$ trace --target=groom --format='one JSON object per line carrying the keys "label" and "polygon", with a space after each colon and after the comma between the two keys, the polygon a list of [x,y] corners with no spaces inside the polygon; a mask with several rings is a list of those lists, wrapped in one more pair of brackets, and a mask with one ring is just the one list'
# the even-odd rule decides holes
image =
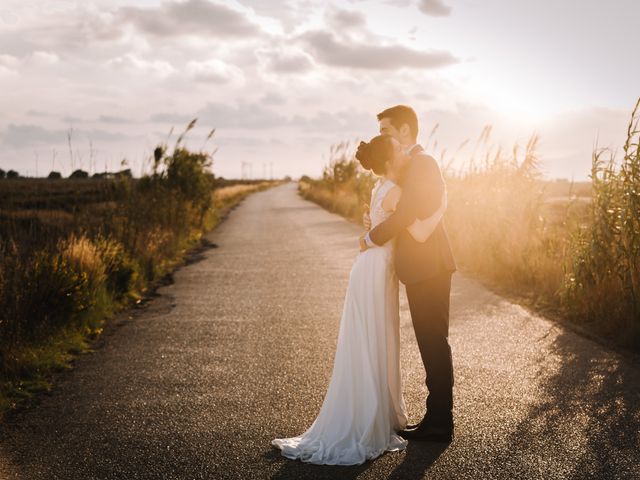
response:
{"label": "groom", "polygon": [[418,122],[415,111],[409,106],[397,105],[378,114],[380,133],[390,135],[402,144],[410,158],[401,184],[402,194],[394,213],[359,240],[361,250],[383,245],[392,239],[396,240],[395,267],[398,278],[405,286],[414,329],[425,370],[428,391],[426,415],[419,423],[399,432],[403,438],[418,440],[451,441],[453,435],[453,405],[452,388],[454,382],[451,351],[448,341],[450,287],[452,274],[456,268],[443,222],[439,223],[430,237],[423,243],[415,241],[407,229],[416,219],[424,219],[434,214],[439,208],[445,187],[443,177],[434,158],[426,154],[421,146],[417,144]]}

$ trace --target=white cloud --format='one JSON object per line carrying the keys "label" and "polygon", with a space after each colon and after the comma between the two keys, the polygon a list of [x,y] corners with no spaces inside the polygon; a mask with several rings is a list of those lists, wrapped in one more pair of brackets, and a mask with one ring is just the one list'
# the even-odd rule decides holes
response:
{"label": "white cloud", "polygon": [[201,122],[212,127],[248,129],[262,129],[275,128],[288,124],[287,118],[273,109],[266,108],[257,103],[252,103],[241,101],[235,105],[219,102],[211,102],[198,112],[197,116]]}
{"label": "white cloud", "polygon": [[250,8],[259,15],[274,19],[281,25],[284,31],[289,32],[298,29],[305,24],[314,11],[318,7],[318,3],[311,0],[242,0],[242,4]]}
{"label": "white cloud", "polygon": [[86,51],[87,47],[103,44],[115,44],[123,39],[125,33],[124,24],[117,19],[111,9],[99,8],[91,2],[78,4],[77,8],[55,9],[51,11],[43,6],[42,11],[32,17],[25,16],[20,28],[16,27],[2,31],[0,35],[0,39],[9,52],[25,57],[37,51],[41,51],[54,54],[64,51],[79,54]]}
{"label": "white cloud", "polygon": [[16,77],[19,75],[17,71],[8,68],[2,65],[0,65],[0,77]]}
{"label": "white cloud", "polygon": [[0,12],[0,23],[4,23],[8,25],[14,25],[18,22],[19,18],[16,14],[8,9],[1,9]]}
{"label": "white cloud", "polygon": [[45,51],[36,51],[31,54],[30,59],[31,62],[37,65],[46,66],[52,65],[57,63],[61,60],[57,54]]}
{"label": "white cloud", "polygon": [[327,9],[325,16],[325,20],[328,26],[332,28],[337,33],[343,33],[347,31],[359,30],[366,27],[366,15],[361,11],[349,10],[333,7]]}
{"label": "white cloud", "polygon": [[4,67],[8,69],[15,69],[19,66],[20,62],[18,58],[14,56],[6,54],[0,54],[0,66]]}
{"label": "white cloud", "polygon": [[168,62],[160,60],[148,60],[142,59],[135,55],[130,53],[109,60],[106,64],[109,67],[114,69],[136,74],[150,74],[157,75],[161,77],[165,77],[175,72],[175,68]]}
{"label": "white cloud", "polygon": [[12,55],[4,54],[0,55],[0,75],[9,76],[18,76],[23,68],[34,67],[48,67],[57,64],[61,59],[54,53],[38,50],[40,51],[35,51],[26,57],[20,58]]}
{"label": "white cloud", "polygon": [[232,83],[241,83],[244,77],[242,71],[236,66],[228,64],[217,59],[212,59],[204,61],[189,61],[186,66],[187,72],[194,80],[205,83],[221,84]]}
{"label": "white cloud", "polygon": [[261,32],[260,28],[254,23],[250,21],[244,13],[222,4],[214,3],[207,0],[187,0],[182,2],[172,1],[166,1],[159,6],[150,8],[128,7],[121,8],[118,13],[120,21],[134,25],[140,31],[160,37],[183,35],[205,35],[215,37],[241,37],[257,35]]}
{"label": "white cloud", "polygon": [[434,16],[448,16],[451,12],[451,7],[447,5],[441,0],[420,0],[418,5],[420,10],[427,15]]}
{"label": "white cloud", "polygon": [[275,92],[267,92],[260,98],[259,102],[264,105],[275,106],[279,106],[287,104],[287,98],[283,95],[279,93]]}
{"label": "white cloud", "polygon": [[306,72],[312,69],[314,65],[309,55],[297,49],[291,48],[279,48],[277,49],[264,49],[257,52],[259,59],[266,69],[271,72],[287,74],[296,73],[301,73]]}
{"label": "white cloud", "polygon": [[157,113],[150,116],[149,120],[154,123],[179,124],[188,124],[192,119],[193,121],[194,116],[172,112],[166,112],[164,113]]}
{"label": "white cloud", "polygon": [[316,30],[305,33],[300,38],[303,44],[307,46],[317,60],[328,65],[341,67],[376,70],[391,70],[401,68],[415,68],[432,69],[452,65],[459,61],[448,51],[417,51],[399,44],[383,45],[377,45],[368,43],[348,42],[340,41],[328,32]]}
{"label": "white cloud", "polygon": [[17,58],[11,55],[4,54],[0,54],[0,77],[14,77],[18,76],[18,69],[20,62]]}
{"label": "white cloud", "polygon": [[[9,124],[5,131],[0,133],[1,144],[6,147],[22,148],[43,145],[57,145],[64,144],[69,133],[69,129],[48,129],[37,125],[27,124]],[[121,133],[116,133],[104,130],[97,130],[73,129],[72,137],[83,139],[89,138],[93,140],[108,141],[112,142],[124,140],[128,137]]]}
{"label": "white cloud", "polygon": [[129,118],[121,117],[122,116],[106,115],[100,115],[97,120],[97,122],[101,123],[110,124],[127,124],[132,122],[133,121]]}
{"label": "white cloud", "polygon": [[219,102],[210,102],[203,108],[197,110],[195,114],[185,114],[174,112],[156,113],[149,118],[156,123],[179,124],[185,124],[194,118],[198,118],[198,125],[210,127],[246,130],[261,130],[285,126],[289,124],[289,118],[273,109],[254,102],[241,101],[235,104]]}

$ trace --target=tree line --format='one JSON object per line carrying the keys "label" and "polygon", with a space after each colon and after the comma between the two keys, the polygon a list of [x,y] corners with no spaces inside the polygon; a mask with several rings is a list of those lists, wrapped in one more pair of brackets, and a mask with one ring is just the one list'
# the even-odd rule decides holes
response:
{"label": "tree line", "polygon": [[[126,169],[116,172],[97,172],[90,176],[88,172],[81,169],[76,169],[66,178],[79,179],[96,178],[100,179],[119,178],[132,178],[132,173],[130,169]],[[9,179],[24,178],[17,171],[12,169],[8,171],[0,168],[0,179]],[[57,171],[51,171],[46,178],[54,180],[61,179],[63,178],[61,172]]]}

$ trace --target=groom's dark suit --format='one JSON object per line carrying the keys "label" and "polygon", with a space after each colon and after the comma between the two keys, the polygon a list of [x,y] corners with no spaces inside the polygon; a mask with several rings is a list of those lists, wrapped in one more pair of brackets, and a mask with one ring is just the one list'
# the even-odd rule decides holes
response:
{"label": "groom's dark suit", "polygon": [[415,241],[407,229],[416,219],[424,219],[432,215],[439,209],[445,187],[441,172],[435,160],[424,152],[420,145],[415,145],[410,153],[411,159],[401,184],[402,194],[395,211],[392,215],[369,232],[369,239],[378,246],[394,238],[396,242],[395,259],[396,272],[400,281],[405,284],[415,333],[426,372],[426,382],[429,392],[427,400],[427,418],[436,423],[449,424],[452,420],[452,388],[454,383],[451,351],[448,341],[449,315],[449,303],[451,276],[456,267],[442,220],[428,239],[423,243]]}

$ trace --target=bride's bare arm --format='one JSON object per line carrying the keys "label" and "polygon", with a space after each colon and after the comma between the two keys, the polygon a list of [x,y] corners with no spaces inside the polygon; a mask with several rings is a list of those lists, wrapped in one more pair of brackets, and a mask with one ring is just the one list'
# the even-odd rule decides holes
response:
{"label": "bride's bare arm", "polygon": [[397,205],[401,195],[401,188],[396,185],[391,188],[387,193],[382,201],[382,208],[388,212],[395,211]]}

